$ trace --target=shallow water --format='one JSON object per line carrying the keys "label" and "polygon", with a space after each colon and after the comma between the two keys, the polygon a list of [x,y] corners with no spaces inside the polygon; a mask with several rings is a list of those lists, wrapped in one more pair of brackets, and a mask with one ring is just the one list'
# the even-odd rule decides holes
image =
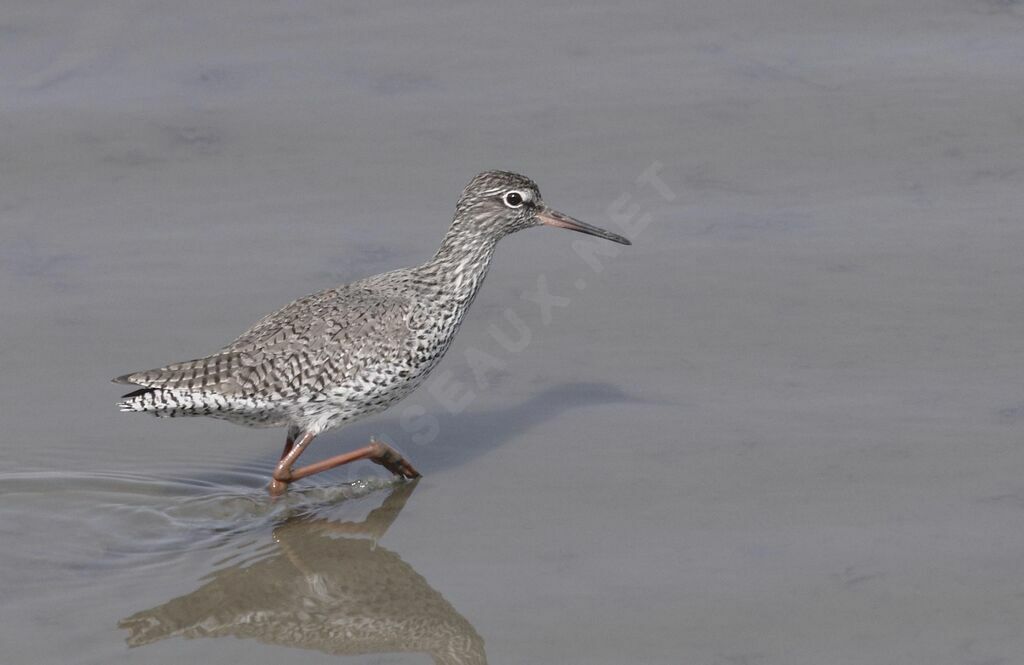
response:
{"label": "shallow water", "polygon": [[[495,8],[441,2],[411,7],[327,3],[144,3],[115,0],[103,3],[7,3],[0,15],[0,615],[1,663],[480,662],[756,665],[1021,663],[1024,547],[1024,306],[1024,167],[1024,10],[1016,1],[754,2],[522,3]],[[535,229],[505,240],[459,338],[432,381],[391,412],[320,438],[307,454],[311,462],[382,437],[407,453],[425,476],[416,486],[393,482],[365,463],[303,481],[282,501],[263,494],[284,434],[200,419],[167,421],[118,413],[111,376],[213,352],[262,315],[305,293],[426,258],[435,249],[465,181],[487,167],[522,171],[538,181],[548,204],[634,238],[633,247],[589,246],[570,233]]]}

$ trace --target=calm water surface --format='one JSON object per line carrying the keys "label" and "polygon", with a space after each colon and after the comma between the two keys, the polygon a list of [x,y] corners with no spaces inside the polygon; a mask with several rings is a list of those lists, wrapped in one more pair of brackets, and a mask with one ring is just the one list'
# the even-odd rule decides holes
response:
{"label": "calm water surface", "polygon": [[[521,3],[495,8],[443,1],[406,8],[376,4],[8,2],[0,13],[0,595],[0,663],[530,663],[755,665],[1024,663],[1024,161],[1024,10],[1016,1],[757,2]],[[281,502],[263,494],[284,434],[203,420],[162,421],[117,413],[110,376],[213,352],[264,314],[306,293],[426,258],[435,250],[466,180],[487,167],[522,171],[538,181],[548,203],[584,220],[630,234],[635,245],[605,255],[566,231],[532,230],[505,240],[462,333],[432,382],[389,413],[320,438],[308,454],[312,462],[382,436],[406,452],[426,476],[417,484],[394,484],[368,463],[303,481]]]}

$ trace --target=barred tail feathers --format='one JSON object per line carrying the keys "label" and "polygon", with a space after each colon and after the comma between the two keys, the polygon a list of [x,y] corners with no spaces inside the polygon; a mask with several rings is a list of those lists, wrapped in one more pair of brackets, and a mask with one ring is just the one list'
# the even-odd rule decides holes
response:
{"label": "barred tail feathers", "polygon": [[189,415],[208,415],[216,405],[210,403],[209,399],[201,399],[200,395],[180,391],[163,389],[143,388],[124,395],[118,405],[119,410],[123,412],[147,412],[159,417],[171,417]]}
{"label": "barred tail feathers", "polygon": [[270,404],[256,400],[226,396],[221,394],[157,388],[142,388],[123,396],[118,405],[119,411],[133,413],[146,413],[159,417],[181,417],[204,416],[227,420],[250,427],[273,427],[288,424],[288,415]]}

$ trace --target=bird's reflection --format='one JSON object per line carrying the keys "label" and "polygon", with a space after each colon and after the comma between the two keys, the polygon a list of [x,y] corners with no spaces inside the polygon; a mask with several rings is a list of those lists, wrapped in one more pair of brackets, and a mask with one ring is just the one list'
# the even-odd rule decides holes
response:
{"label": "bird's reflection", "polygon": [[250,637],[265,643],[309,649],[340,655],[410,652],[429,653],[438,665],[487,664],[482,639],[467,620],[397,554],[375,544],[401,511],[416,485],[415,481],[396,486],[381,504],[361,522],[333,522],[326,520],[292,521],[275,529],[276,548],[269,556],[249,565],[234,565],[214,572],[208,582],[193,592],[122,620],[118,626],[129,630],[128,645],[139,646],[173,636],[196,637]]}

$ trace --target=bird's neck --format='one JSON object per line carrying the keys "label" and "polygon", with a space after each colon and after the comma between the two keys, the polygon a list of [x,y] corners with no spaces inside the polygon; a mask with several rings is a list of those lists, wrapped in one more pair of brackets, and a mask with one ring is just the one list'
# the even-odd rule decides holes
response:
{"label": "bird's neck", "polygon": [[462,232],[457,226],[453,225],[444,238],[440,247],[434,257],[420,268],[422,272],[432,277],[442,295],[448,296],[467,306],[475,296],[486,275],[498,239],[492,236]]}

